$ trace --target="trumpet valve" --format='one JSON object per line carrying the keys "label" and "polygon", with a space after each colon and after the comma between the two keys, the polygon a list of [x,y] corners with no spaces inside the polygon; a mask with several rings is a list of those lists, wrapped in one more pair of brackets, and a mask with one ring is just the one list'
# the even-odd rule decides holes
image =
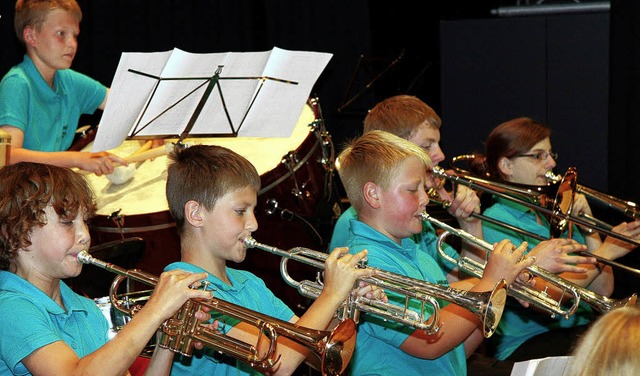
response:
{"label": "trumpet valve", "polygon": [[163,323],[162,328],[162,334],[159,346],[181,354],[187,356],[191,356],[193,351],[192,344],[196,335],[199,334],[199,323],[195,318],[195,314],[201,306],[193,300],[189,300],[183,306],[173,317]]}

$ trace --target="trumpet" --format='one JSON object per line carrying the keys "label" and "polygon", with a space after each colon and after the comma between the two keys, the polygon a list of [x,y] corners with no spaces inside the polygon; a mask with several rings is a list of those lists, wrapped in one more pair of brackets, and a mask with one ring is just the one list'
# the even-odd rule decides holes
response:
{"label": "trumpet", "polygon": [[[273,368],[280,359],[276,354],[276,341],[278,336],[283,336],[305,346],[321,359],[321,370],[323,375],[341,375],[348,365],[354,350],[356,335],[356,326],[354,321],[350,319],[343,320],[333,331],[325,331],[306,328],[251,310],[223,300],[213,298],[208,300],[200,299],[189,299],[174,316],[163,323],[161,327],[162,333],[158,346],[186,356],[192,356],[194,342],[201,342],[207,347],[232,356],[263,372]],[[129,279],[152,286],[157,285],[158,277],[136,269],[128,270],[95,258],[86,251],[81,251],[77,257],[78,263],[91,264],[117,274],[110,288],[110,299],[116,309],[132,317],[141,309],[141,305],[128,306],[124,304],[117,294],[118,288],[122,282]],[[260,333],[255,345],[240,341],[202,325],[195,318],[195,313],[203,307],[207,307],[211,310],[241,320],[257,327]],[[264,338],[268,339],[268,349],[261,356],[258,350]]]}
{"label": "trumpet", "polygon": [[[361,278],[362,281],[405,296],[405,303],[404,307],[360,297],[355,298],[349,297],[344,305],[342,314],[357,319],[359,312],[364,312],[376,314],[387,320],[394,321],[418,329],[424,330],[429,334],[435,334],[440,330],[439,313],[440,307],[437,298],[456,304],[475,314],[482,322],[484,336],[488,338],[494,333],[501,318],[505,303],[507,286],[504,280],[498,282],[492,291],[482,292],[472,292],[439,285],[363,265],[361,267],[376,270],[372,276]],[[282,257],[280,268],[281,274],[286,283],[297,289],[300,294],[311,299],[316,299],[322,291],[322,283],[318,281],[297,281],[290,276],[287,269],[288,260],[294,260],[314,267],[320,270],[324,270],[324,264],[328,254],[302,247],[293,248],[288,251],[256,242],[252,237],[246,237],[243,243],[249,248],[257,248]],[[419,314],[409,309],[410,302],[417,302],[421,309]],[[427,314],[425,308],[431,306],[432,312],[430,320],[426,319]]]}
{"label": "trumpet", "polygon": [[[584,301],[601,313],[620,307],[628,305],[635,305],[637,298],[636,294],[624,299],[616,300],[596,293],[562,278],[532,264],[526,270],[530,273],[543,279],[555,285],[562,290],[562,297],[557,300],[552,298],[544,291],[537,290],[527,284],[517,280],[512,283],[508,292],[514,297],[528,302],[538,308],[551,314],[551,318],[558,315],[568,318],[576,311],[581,301]],[[484,270],[484,265],[467,257],[461,257],[457,260],[446,254],[442,246],[447,236],[453,234],[477,246],[488,254],[494,249],[491,244],[464,231],[455,228],[423,212],[422,218],[437,226],[445,231],[438,237],[437,246],[440,256],[456,265],[461,269],[475,277],[481,278]],[[571,295],[573,304],[567,308],[562,305],[562,298],[566,294]]]}

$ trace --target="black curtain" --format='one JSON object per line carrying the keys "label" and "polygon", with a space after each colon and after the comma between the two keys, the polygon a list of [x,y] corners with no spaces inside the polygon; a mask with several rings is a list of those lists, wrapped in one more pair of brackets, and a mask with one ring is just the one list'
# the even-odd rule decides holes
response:
{"label": "black curtain", "polygon": [[[640,18],[640,3],[633,0],[612,0],[611,5],[610,112],[609,135],[609,185],[611,194],[638,203],[640,199],[640,157],[637,144],[640,137],[640,29],[638,22]],[[639,279],[623,272],[616,272],[616,290],[614,294],[618,297],[627,296],[636,292]],[[624,264],[640,269],[640,255],[637,248],[634,252],[618,260]]]}
{"label": "black curtain", "polygon": [[[313,2],[289,0],[209,0],[112,0],[106,1],[78,0],[83,12],[78,52],[72,68],[93,77],[109,87],[122,52],[143,52],[166,51],[176,48],[195,53],[265,51],[277,47],[285,49],[328,52],[333,54],[331,61],[317,82],[313,94],[318,95],[327,120],[327,127],[336,132],[338,139],[358,128],[360,119],[335,117],[335,111],[360,56],[371,54],[369,4],[367,0]],[[0,71],[2,75],[21,60],[25,49],[17,42],[13,29],[14,1],[4,0],[0,4]],[[97,124],[99,118],[88,118],[89,123]]]}
{"label": "black curtain", "polygon": [[640,201],[640,156],[637,145],[640,138],[640,27],[638,23],[640,19],[640,3],[632,0],[613,0],[611,7],[611,69],[609,150],[610,170],[609,182],[612,194],[632,200],[636,202]]}

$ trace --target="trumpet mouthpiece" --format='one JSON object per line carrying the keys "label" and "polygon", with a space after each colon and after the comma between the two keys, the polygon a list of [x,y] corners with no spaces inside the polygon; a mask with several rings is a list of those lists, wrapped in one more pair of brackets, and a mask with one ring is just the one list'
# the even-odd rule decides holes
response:
{"label": "trumpet mouthpiece", "polygon": [[548,181],[553,182],[557,182],[561,180],[563,178],[559,175],[554,174],[551,170],[550,170],[545,173],[545,177]]}
{"label": "trumpet mouthpiece", "polygon": [[78,263],[85,264],[89,264],[92,257],[87,250],[83,250],[78,253],[77,258]]}
{"label": "trumpet mouthpiece", "polygon": [[256,243],[257,243],[255,239],[254,239],[250,236],[248,236],[244,238],[243,243],[247,248],[251,248],[255,247]]}

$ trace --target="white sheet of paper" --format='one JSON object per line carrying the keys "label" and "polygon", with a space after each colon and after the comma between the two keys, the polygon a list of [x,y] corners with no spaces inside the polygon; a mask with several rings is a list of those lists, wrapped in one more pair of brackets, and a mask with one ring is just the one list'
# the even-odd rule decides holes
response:
{"label": "white sheet of paper", "polygon": [[515,363],[510,376],[562,376],[567,374],[573,360],[573,356],[559,356],[555,357],[549,357],[520,362]]}
{"label": "white sheet of paper", "polygon": [[[187,126],[206,89],[219,66],[223,66],[213,89],[188,135],[192,136],[218,134],[227,134],[237,131],[239,137],[289,137],[297,121],[315,83],[333,55],[328,53],[284,50],[277,47],[270,51],[260,52],[238,52],[195,54],[176,49],[171,51],[151,53],[123,53],[112,83],[108,101],[92,148],[94,152],[113,149],[132,136],[159,137],[180,135]],[[131,72],[131,69],[150,75],[163,78],[159,82],[155,78]],[[227,117],[223,105],[223,98],[231,121]],[[168,80],[171,78],[191,78],[187,80]],[[287,83],[280,80],[292,81],[298,84]]]}

